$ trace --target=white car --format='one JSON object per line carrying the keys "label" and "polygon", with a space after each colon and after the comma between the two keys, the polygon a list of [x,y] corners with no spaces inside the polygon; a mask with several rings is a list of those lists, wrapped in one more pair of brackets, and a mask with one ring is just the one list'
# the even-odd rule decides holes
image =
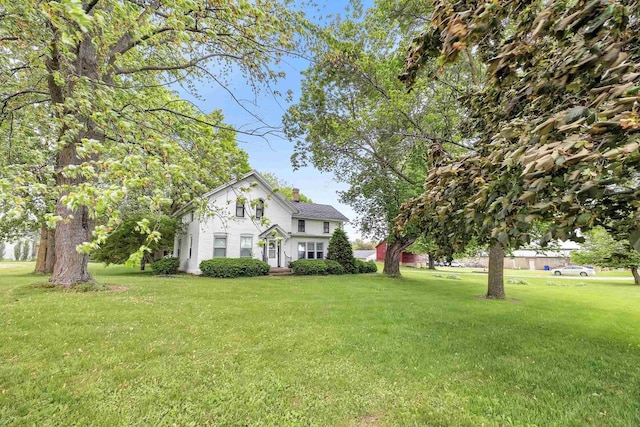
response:
{"label": "white car", "polygon": [[593,276],[596,274],[594,269],[587,267],[575,265],[570,265],[561,268],[553,269],[552,273],[557,276],[565,275],[584,276]]}
{"label": "white car", "polygon": [[457,261],[452,261],[449,265],[452,267],[460,267],[464,268],[465,266],[466,265]]}

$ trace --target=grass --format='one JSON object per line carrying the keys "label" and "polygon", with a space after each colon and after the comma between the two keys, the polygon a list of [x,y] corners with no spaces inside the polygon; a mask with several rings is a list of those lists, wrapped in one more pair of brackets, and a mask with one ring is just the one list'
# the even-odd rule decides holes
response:
{"label": "grass", "polygon": [[[486,275],[455,269],[461,280],[452,280],[421,270],[406,270],[404,279],[392,280],[376,275],[325,277],[283,277],[224,280],[185,276],[162,278],[121,268],[91,265],[92,273],[99,282],[120,286],[106,292],[67,292],[30,285],[44,280],[29,273],[33,263],[0,264],[0,425],[316,425],[320,426],[441,425],[640,426],[640,289],[624,277],[566,279],[545,275],[524,275],[529,286],[506,284],[507,296],[517,301],[488,301],[475,298],[485,292]],[[549,280],[565,286],[546,286]]]}

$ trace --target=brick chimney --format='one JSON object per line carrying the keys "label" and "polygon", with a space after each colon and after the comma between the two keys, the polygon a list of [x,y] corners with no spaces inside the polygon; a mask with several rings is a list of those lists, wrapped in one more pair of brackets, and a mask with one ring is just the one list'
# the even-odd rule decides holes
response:
{"label": "brick chimney", "polygon": [[293,188],[293,201],[295,202],[299,202],[299,189],[297,188]]}

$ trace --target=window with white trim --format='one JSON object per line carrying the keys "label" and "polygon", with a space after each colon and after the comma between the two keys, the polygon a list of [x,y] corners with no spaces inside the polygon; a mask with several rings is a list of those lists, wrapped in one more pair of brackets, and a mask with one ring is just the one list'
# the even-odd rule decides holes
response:
{"label": "window with white trim", "polygon": [[298,220],[298,232],[305,232],[305,220]]}
{"label": "window with white trim", "polygon": [[255,217],[258,219],[262,218],[264,215],[264,200],[260,199],[258,199],[257,203],[256,201],[255,212]]}
{"label": "window with white trim", "polygon": [[245,209],[244,202],[242,199],[238,198],[236,202],[236,217],[244,217],[245,215]]}
{"label": "window with white trim", "polygon": [[189,249],[188,254],[189,254],[188,258],[191,259],[192,255],[193,239],[193,238],[190,234],[189,239]]}
{"label": "window with white trim", "polygon": [[298,259],[324,259],[324,242],[298,242]]}
{"label": "window with white trim", "polygon": [[316,259],[324,259],[323,244],[322,242],[318,242],[315,244],[316,254]]}
{"label": "window with white trim", "polygon": [[180,238],[178,239],[177,248],[177,257],[180,258],[181,254],[182,239]]}
{"label": "window with white trim", "polygon": [[328,222],[324,222],[323,225],[323,232],[326,233],[330,233],[330,223]]}
{"label": "window with white trim", "polygon": [[215,236],[214,239],[214,243],[213,258],[225,258],[226,256],[226,250],[227,240],[226,236]]}
{"label": "window with white trim", "polygon": [[315,243],[313,242],[307,242],[307,259],[315,259]]}
{"label": "window with white trim", "polygon": [[243,258],[250,258],[252,255],[252,243],[253,237],[251,236],[241,236],[240,245],[240,257]]}

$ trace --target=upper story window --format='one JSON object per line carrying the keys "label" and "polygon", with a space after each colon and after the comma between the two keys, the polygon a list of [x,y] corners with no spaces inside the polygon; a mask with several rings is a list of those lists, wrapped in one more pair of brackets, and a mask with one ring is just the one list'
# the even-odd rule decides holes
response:
{"label": "upper story window", "polygon": [[324,222],[323,225],[323,232],[325,233],[329,233],[330,231],[330,223],[328,222]]}
{"label": "upper story window", "polygon": [[298,232],[305,232],[305,220],[298,220]]}
{"label": "upper story window", "polygon": [[245,215],[245,210],[244,201],[241,199],[237,199],[236,204],[236,217],[244,217]]}
{"label": "upper story window", "polygon": [[190,222],[193,222],[194,220],[194,212],[191,212],[190,215]]}
{"label": "upper story window", "polygon": [[258,199],[255,209],[255,215],[258,220],[264,216],[264,202],[262,199]]}

